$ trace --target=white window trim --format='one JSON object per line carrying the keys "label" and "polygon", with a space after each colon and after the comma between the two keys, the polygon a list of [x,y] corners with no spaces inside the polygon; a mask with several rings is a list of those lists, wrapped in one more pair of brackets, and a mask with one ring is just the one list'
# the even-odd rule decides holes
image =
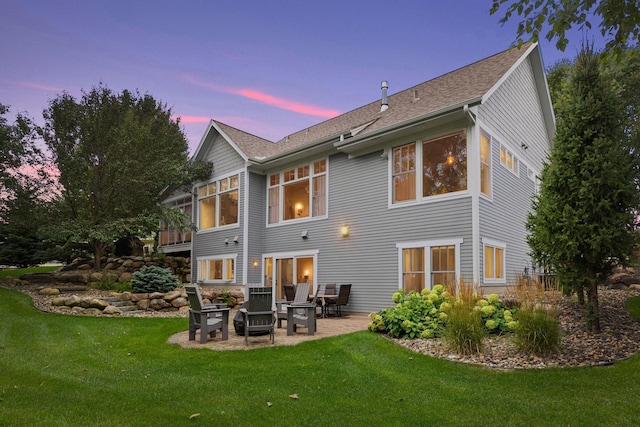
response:
{"label": "white window trim", "polygon": [[[516,176],[519,176],[519,170],[521,161],[519,157],[515,154],[514,150],[513,150],[503,143],[500,143],[500,162],[502,166]],[[506,152],[506,153],[511,155],[515,166],[515,168],[509,168],[506,162],[502,162],[502,152],[503,148]]]}
{"label": "white window trim", "polygon": [[[469,143],[471,133],[468,127],[456,128],[446,132],[425,136],[419,139],[407,141],[401,144],[392,146],[386,151],[388,158],[388,209],[410,206],[425,204],[466,197],[470,194],[469,166],[470,158],[470,147]],[[435,139],[459,132],[464,129],[467,146],[467,188],[463,190],[436,195],[428,196],[422,196],[423,189],[422,180],[418,178],[422,172],[423,165],[422,158],[423,142],[427,140]],[[399,147],[413,143],[416,144],[415,154],[416,156],[416,199],[399,202],[394,202],[393,197],[393,149]]]}
{"label": "white window trim", "polygon": [[448,246],[454,246],[455,256],[455,280],[457,281],[461,278],[460,261],[460,247],[463,242],[463,238],[453,238],[451,239],[442,239],[421,241],[405,242],[396,243],[396,247],[398,250],[398,289],[403,291],[403,270],[402,253],[403,249],[418,248],[424,248],[425,264],[425,289],[432,289],[431,276],[432,271],[431,266],[431,247]]}
{"label": "white window trim", "polygon": [[[198,283],[220,284],[225,283],[232,283],[237,282],[237,252],[232,254],[226,254],[211,256],[197,257],[196,260],[197,271],[196,272],[196,277],[198,277]],[[201,261],[223,260],[223,277],[226,277],[226,265],[225,261],[229,259],[233,259],[233,279],[229,280],[228,279],[218,280],[205,280],[199,279],[200,275],[200,271],[199,270]],[[209,277],[208,270],[204,276],[205,277]]]}
{"label": "white window trim", "polygon": [[[313,178],[324,175],[326,178],[325,186],[326,190],[325,195],[325,214],[316,216],[310,215],[306,217],[295,219],[284,220],[283,217],[284,210],[282,205],[284,198],[284,187],[285,183],[283,178],[283,172],[292,168],[292,167],[283,168],[276,172],[267,173],[266,178],[266,195],[265,199],[266,209],[265,224],[266,228],[276,227],[295,223],[297,224],[311,221],[315,221],[328,218],[329,200],[329,157],[325,157],[294,165],[295,170],[300,166],[309,165],[312,171],[313,165],[316,161],[325,160],[325,172],[317,174],[310,172],[309,178],[310,184],[309,198],[310,202],[309,208],[311,213],[313,206],[312,204],[313,200],[312,192]],[[269,189],[273,187],[270,184],[270,176],[276,173],[280,174],[280,180],[277,186],[279,193],[279,222],[269,223]]]}
{"label": "white window trim", "polygon": [[[192,209],[196,210],[195,223],[198,227],[195,233],[198,234],[202,234],[231,229],[238,228],[240,227],[240,208],[238,205],[238,222],[233,224],[229,224],[221,226],[210,227],[205,229],[200,229],[201,214],[200,203],[202,199],[200,199],[198,191],[200,187],[208,185],[212,183],[216,183],[221,180],[229,178],[237,174],[238,178],[238,186],[236,189],[238,192],[238,204],[240,204],[240,188],[241,184],[242,170],[238,170],[227,174],[215,177],[210,180],[201,182],[194,186],[194,206]],[[219,193],[216,188],[216,194],[209,197],[216,197],[216,225],[219,221],[218,217],[220,213],[219,198],[220,192]],[[223,192],[225,193],[231,191],[231,190]]]}
{"label": "white window trim", "polygon": [[[482,237],[482,259],[483,281],[484,284],[506,284],[506,267],[507,245],[506,243],[496,240]],[[502,249],[503,253],[502,278],[487,278],[486,273],[485,262],[486,246]]]}

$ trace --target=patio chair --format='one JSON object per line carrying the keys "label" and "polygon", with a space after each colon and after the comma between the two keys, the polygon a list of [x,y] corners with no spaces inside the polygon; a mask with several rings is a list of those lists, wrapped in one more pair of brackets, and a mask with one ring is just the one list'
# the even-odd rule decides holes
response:
{"label": "patio chair", "polygon": [[244,323],[244,328],[245,344],[248,345],[248,337],[253,332],[268,331],[270,335],[272,344],[274,343],[274,329],[275,319],[272,307],[273,287],[249,287],[249,297],[247,303],[248,308],[242,308],[239,310],[242,314]]}
{"label": "patio chair", "polygon": [[[334,300],[326,302],[327,306],[334,305],[336,312],[337,316],[342,316],[342,312],[341,307],[347,305],[348,305],[350,292],[352,284],[341,284],[339,287],[338,294],[337,298]],[[328,313],[328,307],[327,310]]]}
{"label": "patio chair", "polygon": [[196,330],[200,329],[200,343],[206,343],[209,337],[215,338],[217,330],[220,330],[222,334],[222,340],[228,340],[228,334],[229,308],[218,308],[218,304],[203,304],[203,302],[199,287],[194,285],[185,286],[190,307],[189,316],[189,340],[195,340]]}
{"label": "patio chair", "polygon": [[[309,283],[301,283],[296,286],[295,290],[295,294],[292,303],[304,303],[308,302],[310,285]],[[287,306],[290,301],[285,302],[277,302],[277,327],[280,328],[282,327],[282,320],[287,320]]]}
{"label": "patio chair", "polygon": [[[298,303],[294,302],[288,305],[291,307],[296,307],[296,305],[300,305],[301,309],[293,309],[292,322],[292,331],[296,333],[297,326],[303,326],[307,328],[309,335],[313,335],[317,328],[316,318],[317,318],[316,312],[317,308],[316,302],[320,287],[316,286],[316,291],[311,301]],[[310,311],[309,311],[310,307],[314,308]],[[285,316],[287,314],[285,308]]]}

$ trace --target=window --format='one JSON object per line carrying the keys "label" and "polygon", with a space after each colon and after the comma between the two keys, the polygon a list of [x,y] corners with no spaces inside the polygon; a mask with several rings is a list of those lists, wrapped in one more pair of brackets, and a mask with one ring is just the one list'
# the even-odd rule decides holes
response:
{"label": "window", "polygon": [[399,273],[400,287],[407,293],[411,291],[419,292],[426,288],[430,289],[437,284],[449,285],[454,284],[459,276],[459,258],[461,239],[449,239],[447,240],[400,243],[396,245],[399,250],[399,261],[400,269]]}
{"label": "window", "polygon": [[501,158],[501,164],[515,174],[518,175],[518,159],[514,156],[512,152],[502,145],[500,150]]}
{"label": "window", "polygon": [[455,248],[452,244],[445,246],[431,247],[431,255],[432,259],[431,266],[432,274],[431,283],[435,285],[440,284],[445,285],[454,284],[456,280],[456,272],[455,263],[456,259],[455,254]]}
{"label": "window", "polygon": [[492,283],[505,283],[505,245],[501,243],[487,239],[483,239],[484,249],[484,274],[485,282]]}
{"label": "window", "polygon": [[323,159],[310,164],[301,165],[269,176],[268,201],[268,223],[272,224],[296,219],[325,216],[327,207],[327,161]]}
{"label": "window", "polygon": [[491,196],[491,139],[482,133],[480,137],[480,187],[481,193],[487,196]]}
{"label": "window", "polygon": [[238,223],[238,195],[239,179],[237,174],[226,178],[221,179],[198,188],[199,218],[199,230],[226,226]]}
{"label": "window", "polygon": [[[393,197],[393,203],[399,203],[414,200],[421,200],[431,196],[467,190],[467,153],[466,132],[463,130],[451,134],[403,145],[393,149],[392,181]],[[417,171],[421,171],[421,179],[417,179]]]}
{"label": "window", "polygon": [[198,282],[208,282],[212,283],[219,282],[233,282],[235,275],[235,255],[231,256],[225,256],[214,258],[198,258]]}
{"label": "window", "polygon": [[425,286],[425,269],[424,248],[408,248],[403,250],[403,285],[406,293],[413,291],[420,292]]}
{"label": "window", "polygon": [[416,144],[412,143],[399,147],[394,148],[393,153],[393,188],[394,202],[399,202],[409,200],[414,200],[416,197],[416,175],[415,156]]}
{"label": "window", "polygon": [[[182,230],[176,227],[170,227],[163,221],[161,221],[160,228],[160,235],[159,242],[161,246],[166,246],[191,242],[191,232],[187,230]],[[171,203],[171,206],[182,211],[185,216],[191,221],[192,215],[192,197],[185,197]]]}

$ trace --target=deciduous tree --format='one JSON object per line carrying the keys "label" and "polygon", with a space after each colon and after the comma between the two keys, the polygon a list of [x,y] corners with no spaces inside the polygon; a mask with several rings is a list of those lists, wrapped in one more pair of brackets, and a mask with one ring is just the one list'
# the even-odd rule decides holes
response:
{"label": "deciduous tree", "polygon": [[601,35],[609,39],[606,48],[619,52],[623,51],[629,43],[637,45],[640,32],[640,2],[636,0],[585,0],[581,1],[565,0],[492,0],[491,15],[503,10],[504,14],[499,23],[503,24],[510,20],[514,14],[523,18],[518,24],[517,35],[518,46],[529,39],[537,41],[540,34],[546,31],[545,38],[550,41],[556,39],[556,47],[563,52],[569,42],[565,34],[573,26],[592,28],[592,19],[600,20],[599,29]]}
{"label": "deciduous tree", "polygon": [[44,113],[45,123],[42,135],[58,170],[61,199],[59,226],[66,234],[68,240],[74,242],[88,242],[93,249],[96,267],[100,269],[100,259],[105,250],[118,238],[127,235],[147,235],[157,230],[162,211],[159,204],[162,190],[168,186],[181,184],[194,179],[193,170],[210,174],[210,166],[194,165],[188,161],[188,146],[179,122],[172,119],[171,110],[151,96],[125,90],[118,95],[102,84],[85,93],[77,100],[66,92],[53,99]]}

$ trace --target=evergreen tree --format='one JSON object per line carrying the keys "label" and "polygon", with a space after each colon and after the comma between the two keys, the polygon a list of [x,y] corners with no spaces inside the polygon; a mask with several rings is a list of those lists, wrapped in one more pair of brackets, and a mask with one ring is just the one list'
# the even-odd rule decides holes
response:
{"label": "evergreen tree", "polygon": [[577,57],[565,97],[559,108],[556,137],[549,161],[542,170],[540,191],[533,203],[534,210],[527,220],[528,240],[534,258],[543,265],[554,269],[563,288],[578,295],[582,302],[587,295],[588,328],[594,332],[600,332],[598,293],[598,287],[611,273],[616,264],[627,262],[634,248],[634,233],[637,223],[636,213],[639,205],[638,191],[636,187],[636,160],[627,142],[621,119],[621,108],[614,86],[601,75],[598,58],[591,46],[585,45]]}

